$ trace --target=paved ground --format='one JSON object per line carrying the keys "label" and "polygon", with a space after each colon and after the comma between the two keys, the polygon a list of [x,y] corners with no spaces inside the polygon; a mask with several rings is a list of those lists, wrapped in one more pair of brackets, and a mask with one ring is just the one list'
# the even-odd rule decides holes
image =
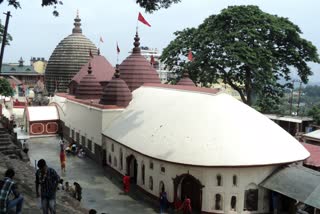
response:
{"label": "paved ground", "polygon": [[[70,183],[77,181],[82,186],[83,190],[81,205],[89,209],[93,208],[100,212],[111,214],[135,214],[137,213],[142,214],[146,213],[150,214],[154,213],[158,213],[157,207],[146,198],[140,194],[137,193],[134,189],[130,195],[124,195],[121,188],[121,182],[118,177],[111,176],[108,172],[100,167],[94,162],[88,158],[80,158],[72,156],[67,156],[67,172],[62,178]],[[60,174],[59,146],[57,137],[49,137],[47,138],[34,138],[29,140],[30,149],[29,154],[31,162],[34,166],[35,161],[44,158],[49,166],[55,169]]]}

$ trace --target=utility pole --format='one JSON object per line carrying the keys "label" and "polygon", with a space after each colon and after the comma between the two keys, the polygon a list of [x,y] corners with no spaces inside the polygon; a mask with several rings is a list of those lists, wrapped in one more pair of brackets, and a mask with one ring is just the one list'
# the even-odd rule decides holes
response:
{"label": "utility pole", "polygon": [[2,65],[3,57],[4,53],[4,49],[6,44],[7,32],[9,23],[9,19],[11,15],[10,16],[10,11],[6,12],[8,13],[4,13],[6,16],[6,21],[5,23],[3,37],[1,46],[0,59],[0,73],[1,75]]}
{"label": "utility pole", "polygon": [[294,85],[295,80],[293,80],[292,83],[292,87],[293,87],[291,92],[290,105],[290,110],[289,115],[292,115],[292,111],[293,99]]}
{"label": "utility pole", "polygon": [[299,81],[300,83],[298,96],[297,111],[297,117],[299,114],[300,107],[299,109],[300,105],[300,101],[302,86],[302,81],[301,80]]}

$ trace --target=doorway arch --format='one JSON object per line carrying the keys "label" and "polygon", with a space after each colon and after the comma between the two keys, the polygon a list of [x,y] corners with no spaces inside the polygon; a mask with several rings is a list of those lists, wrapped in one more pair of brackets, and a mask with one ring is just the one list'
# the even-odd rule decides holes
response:
{"label": "doorway arch", "polygon": [[191,198],[190,199],[192,208],[195,212],[200,213],[202,209],[202,190],[203,186],[200,181],[193,176],[189,174],[183,174],[173,179],[174,183],[174,200],[175,202],[180,200],[183,201],[185,197]]}
{"label": "doorway arch", "polygon": [[137,182],[137,170],[138,166],[137,161],[134,155],[131,154],[131,155],[126,158],[127,166],[127,173],[130,177],[131,183],[132,181],[135,185]]}

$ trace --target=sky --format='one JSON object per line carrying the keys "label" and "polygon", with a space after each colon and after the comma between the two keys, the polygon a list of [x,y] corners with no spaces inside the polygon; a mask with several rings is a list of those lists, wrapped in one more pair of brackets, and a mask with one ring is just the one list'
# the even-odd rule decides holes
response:
{"label": "sky", "polygon": [[[28,64],[31,57],[43,57],[47,60],[59,42],[64,38],[71,34],[77,9],[81,19],[83,34],[99,47],[102,54],[109,60],[111,64],[115,65],[117,56],[116,47],[117,41],[121,51],[119,55],[119,64],[127,57],[129,52],[133,46],[133,40],[136,29],[138,12],[141,12],[145,18],[151,25],[151,28],[139,23],[139,33],[141,46],[147,46],[151,48],[156,48],[161,51],[164,48],[175,38],[173,34],[176,30],[181,30],[188,27],[196,27],[204,21],[204,19],[213,14],[217,14],[223,9],[233,5],[257,5],[262,10],[271,14],[289,18],[289,20],[298,25],[303,32],[302,37],[312,42],[317,48],[320,54],[320,29],[317,24],[320,19],[320,15],[319,11],[320,5],[320,0],[181,0],[181,2],[173,5],[168,9],[162,9],[151,14],[146,12],[135,3],[135,0],[118,0],[114,1],[106,0],[63,0],[64,5],[58,5],[59,17],[52,16],[53,7],[41,7],[41,0],[20,0],[22,9],[15,9],[12,7],[7,7],[6,1],[0,5],[0,18],[3,25],[5,21],[4,12],[11,11],[12,16],[10,19],[8,32],[12,35],[13,39],[10,46],[6,46],[3,63],[17,62],[21,56]],[[310,78],[310,82],[320,82],[320,66],[316,64],[310,64],[314,75]],[[104,42],[99,44],[99,37],[103,38]]]}

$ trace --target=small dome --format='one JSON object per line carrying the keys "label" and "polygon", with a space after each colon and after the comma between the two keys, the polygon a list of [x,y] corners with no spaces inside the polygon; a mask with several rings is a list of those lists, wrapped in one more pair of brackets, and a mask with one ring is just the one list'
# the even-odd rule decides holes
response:
{"label": "small dome", "polygon": [[179,81],[177,84],[177,85],[192,86],[196,86],[193,81],[189,78],[189,75],[186,71],[183,75],[183,76]]}
{"label": "small dome", "polygon": [[[115,71],[113,67],[104,56],[97,55],[99,56],[94,56],[90,61],[91,68],[94,72],[92,73],[95,77],[98,83],[99,82],[104,81],[109,82],[112,78],[114,75]],[[69,87],[69,93],[74,95],[76,93],[76,89],[79,84],[81,79],[85,76],[87,75],[88,68],[89,66],[89,62],[83,66],[78,73],[74,76],[70,82]]]}
{"label": "small dome", "polygon": [[94,75],[92,73],[92,69],[90,64],[89,62],[88,73],[88,74],[81,79],[76,91],[76,98],[81,99],[100,99],[102,92],[102,88],[101,86]]}
{"label": "small dome", "polygon": [[[129,106],[128,105],[132,99],[132,94],[125,81],[121,79],[120,78],[119,68],[117,68],[116,71],[114,78],[112,79],[104,89],[99,103],[105,105],[115,105],[123,107]],[[103,81],[101,84],[104,85]]]}
{"label": "small dome", "polygon": [[121,77],[127,84],[130,90],[132,91],[138,88],[145,83],[161,83],[157,72],[150,64],[151,63],[147,61],[145,57],[141,55],[141,50],[139,46],[140,45],[138,33],[136,33],[134,40],[135,40],[134,45],[134,47],[131,55],[126,58],[120,65],[119,68],[121,71]]}
{"label": "small dome", "polygon": [[97,49],[95,45],[87,38],[82,34],[82,30],[80,27],[81,25],[79,15],[77,14],[72,32],[72,34],[62,40],[57,46],[51,55],[48,61],[45,74],[46,86],[49,93],[53,93],[56,89],[60,92],[66,92],[70,81],[75,74],[79,71],[81,67],[89,61],[90,57],[89,52],[91,51],[93,55],[97,55]]}

